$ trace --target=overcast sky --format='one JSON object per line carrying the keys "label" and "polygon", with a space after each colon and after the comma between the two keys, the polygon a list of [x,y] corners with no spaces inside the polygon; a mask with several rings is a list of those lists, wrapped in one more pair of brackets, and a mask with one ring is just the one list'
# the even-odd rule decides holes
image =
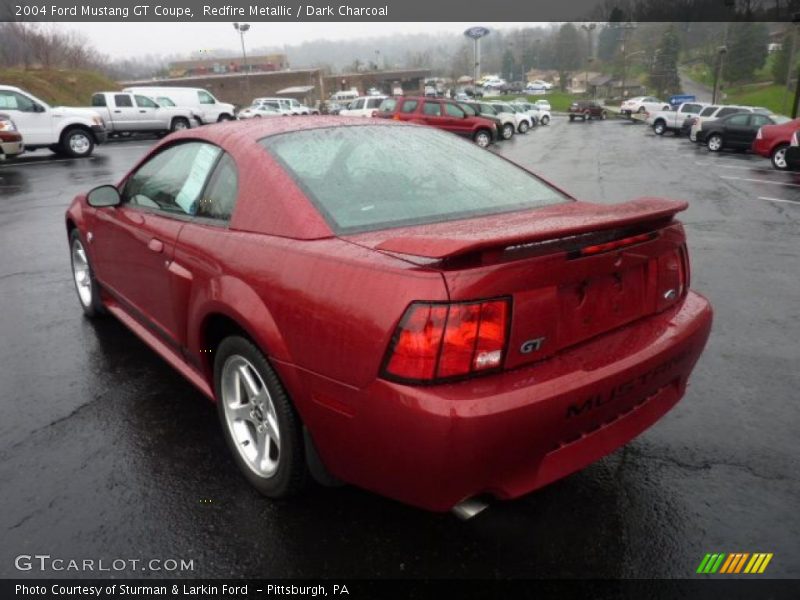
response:
{"label": "overcast sky", "polygon": [[[115,58],[130,57],[147,54],[168,55],[177,53],[199,58],[202,50],[227,48],[236,51],[240,48],[239,38],[231,24],[226,22],[204,23],[136,23],[114,22],[110,23],[68,23],[61,26],[87,34],[92,44],[101,52]],[[247,47],[296,45],[306,41],[321,39],[333,40],[378,37],[401,34],[446,32],[459,33],[477,23],[333,23],[251,22],[251,29],[246,35]],[[518,28],[529,24],[521,23],[479,23],[492,29]]]}

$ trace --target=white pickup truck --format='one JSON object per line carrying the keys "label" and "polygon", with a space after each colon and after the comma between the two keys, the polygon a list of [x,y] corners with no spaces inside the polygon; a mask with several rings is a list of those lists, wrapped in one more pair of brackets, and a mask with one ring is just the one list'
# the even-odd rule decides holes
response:
{"label": "white pickup truck", "polygon": [[144,95],[124,92],[98,92],[92,95],[92,109],[100,113],[104,120],[109,134],[151,133],[162,134],[190,128],[197,123],[198,119],[191,109],[183,108],[162,106],[151,98]]}
{"label": "white pickup truck", "polygon": [[90,156],[96,144],[100,144],[106,141],[107,133],[101,116],[95,111],[81,108],[53,107],[29,93],[17,87],[0,85],[0,111],[10,116],[24,140],[26,151],[48,148],[54,152],[77,158]]}
{"label": "white pickup truck", "polygon": [[677,106],[675,110],[665,110],[649,113],[645,122],[652,127],[654,132],[658,135],[662,135],[668,131],[673,131],[676,136],[680,134],[682,126],[687,118],[696,116],[709,104],[697,102],[686,102]]}

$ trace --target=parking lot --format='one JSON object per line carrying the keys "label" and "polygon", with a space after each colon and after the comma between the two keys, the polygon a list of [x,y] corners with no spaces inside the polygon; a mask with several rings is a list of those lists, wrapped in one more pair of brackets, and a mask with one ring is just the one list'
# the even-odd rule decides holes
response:
{"label": "parking lot", "polygon": [[462,523],[449,514],[429,514],[351,487],[312,490],[289,503],[261,498],[238,473],[224,443],[213,406],[114,318],[91,322],[81,316],[71,277],[63,214],[71,197],[96,185],[117,181],[155,140],[130,140],[101,146],[92,158],[74,161],[38,152],[15,163],[0,164],[0,270],[3,343],[0,353],[4,416],[0,423],[0,492],[5,501],[0,521],[3,538],[0,574],[5,577],[25,577],[13,567],[15,555],[41,553],[68,558],[181,558],[195,561],[193,576],[430,578],[435,577],[691,577],[706,552],[774,552],[768,575],[800,578],[800,462],[798,455],[800,361],[800,175],[774,171],[766,159],[735,152],[714,154],[681,138],[655,136],[646,126],[621,120],[574,122],[555,117],[551,123],[492,149],[534,171],[583,200],[612,203],[646,195],[686,199],[691,206],[681,216],[688,233],[693,288],[710,298],[715,310],[715,326],[683,400],[667,416],[631,444],[585,470],[517,501],[496,503],[474,520]]}

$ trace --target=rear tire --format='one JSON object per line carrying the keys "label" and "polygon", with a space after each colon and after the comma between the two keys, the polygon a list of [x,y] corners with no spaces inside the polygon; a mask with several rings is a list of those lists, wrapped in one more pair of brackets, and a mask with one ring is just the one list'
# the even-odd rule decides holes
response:
{"label": "rear tire", "polygon": [[790,146],[787,144],[781,144],[772,151],[771,156],[771,161],[774,168],[778,170],[785,171],[789,169],[789,165],[786,161],[786,152]]}
{"label": "rear tire", "polygon": [[549,116],[545,115],[541,117],[541,125],[545,126],[549,124],[550,119]]}
{"label": "rear tire", "polygon": [[299,492],[305,487],[308,473],[306,465],[301,421],[279,379],[261,351],[249,340],[240,336],[231,336],[224,339],[216,350],[214,362],[214,382],[218,413],[226,441],[235,461],[245,477],[260,493],[271,498],[286,498]]}
{"label": "rear tire", "polygon": [[660,120],[655,122],[653,126],[653,130],[656,135],[663,136],[666,131],[666,127],[664,122]]}
{"label": "rear tire", "polygon": [[574,115],[570,114],[569,117],[569,119],[571,122],[574,121],[575,117]]}
{"label": "rear tire", "polygon": [[228,114],[224,113],[218,116],[218,122],[230,121],[234,118]]}
{"label": "rear tire", "polygon": [[586,111],[583,115],[583,119],[584,121],[591,120],[591,113],[588,111]]}

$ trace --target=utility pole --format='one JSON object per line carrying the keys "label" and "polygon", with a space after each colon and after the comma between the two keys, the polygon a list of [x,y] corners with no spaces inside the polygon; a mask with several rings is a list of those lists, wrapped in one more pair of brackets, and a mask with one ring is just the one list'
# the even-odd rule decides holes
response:
{"label": "utility pole", "polygon": [[234,28],[240,35],[243,58],[243,65],[245,72],[245,78],[247,94],[250,95],[250,77],[249,79],[250,71],[245,48],[244,35],[250,28],[250,24],[245,24],[233,23]]}
{"label": "utility pole", "polygon": [[721,76],[723,67],[724,57],[727,51],[727,46],[723,45],[723,46],[718,47],[718,53],[714,79],[714,83],[712,97],[712,104],[716,104],[720,93]]}

